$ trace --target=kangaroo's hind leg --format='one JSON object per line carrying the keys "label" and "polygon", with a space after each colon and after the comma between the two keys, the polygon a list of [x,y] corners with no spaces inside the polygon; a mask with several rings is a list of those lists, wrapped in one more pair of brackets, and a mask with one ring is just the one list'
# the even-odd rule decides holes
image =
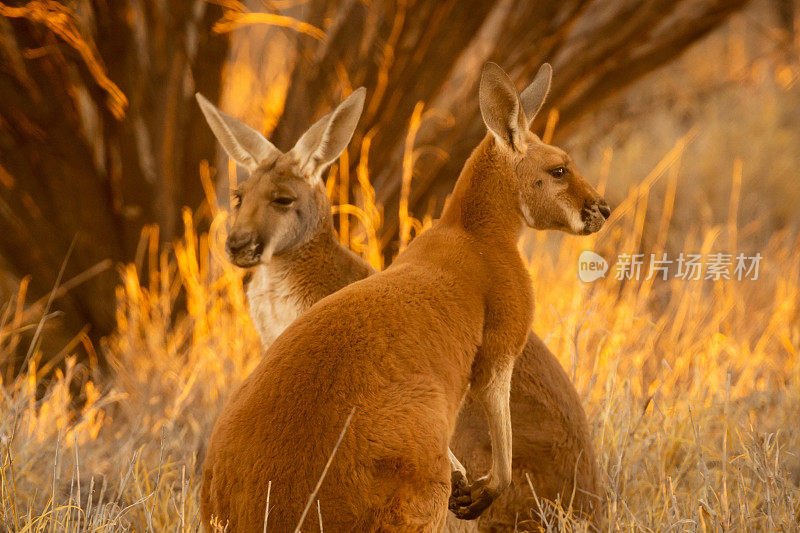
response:
{"label": "kangaroo's hind leg", "polygon": [[380,503],[376,513],[374,527],[363,528],[384,532],[403,532],[410,531],[423,533],[438,532],[444,530],[451,487],[450,482],[450,464],[446,454],[440,454],[428,468],[418,468],[411,476],[403,475],[401,480],[391,475],[383,477],[384,485],[388,490],[384,501]]}

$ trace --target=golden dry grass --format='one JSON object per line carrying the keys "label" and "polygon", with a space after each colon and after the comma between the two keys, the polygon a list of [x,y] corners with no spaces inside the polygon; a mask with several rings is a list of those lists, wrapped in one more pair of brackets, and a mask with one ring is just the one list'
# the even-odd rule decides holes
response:
{"label": "golden dry grass", "polygon": [[[678,180],[683,139],[625,200],[599,235],[588,237],[529,235],[521,245],[529,254],[537,307],[534,328],[560,358],[585,401],[599,454],[608,504],[607,531],[737,530],[796,531],[800,520],[800,357],[800,241],[787,232],[776,232],[760,252],[764,255],[759,281],[617,281],[613,275],[587,285],[576,278],[579,251],[592,248],[611,260],[619,253],[636,251],[642,234],[649,190],[659,179]],[[259,342],[248,317],[239,270],[226,263],[221,248],[226,214],[214,207],[210,234],[197,235],[191,212],[185,212],[186,233],[170,253],[157,248],[157,228],[145,229],[138,265],[121,265],[116,332],[101,346],[111,368],[78,365],[70,356],[49,380],[36,352],[23,374],[4,383],[0,406],[0,519],[7,529],[20,531],[83,530],[189,531],[198,528],[199,465],[214,418],[228,395],[259,359]],[[337,207],[351,215],[347,242],[375,263],[380,209],[373,204],[367,175],[358,175],[366,205]],[[697,242],[686,242],[686,250],[735,250],[736,210],[732,204],[730,221],[717,227],[696,228]],[[0,346],[8,347],[22,326],[22,298],[1,309]],[[581,529],[586,526],[544,502],[542,507],[552,524]],[[672,201],[667,195],[661,217],[661,232],[668,233]],[[209,169],[202,169],[201,178],[213,205]],[[174,316],[177,298],[185,298],[187,312]],[[333,173],[328,191],[338,195],[337,176]],[[79,405],[69,393],[80,390]],[[408,220],[408,227],[421,228],[420,222]]]}

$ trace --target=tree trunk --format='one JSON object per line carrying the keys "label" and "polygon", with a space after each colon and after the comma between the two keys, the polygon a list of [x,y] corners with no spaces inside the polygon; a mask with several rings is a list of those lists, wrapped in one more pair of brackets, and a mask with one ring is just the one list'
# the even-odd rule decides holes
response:
{"label": "tree trunk", "polygon": [[[0,69],[0,177],[0,253],[17,276],[31,275],[30,298],[35,299],[53,289],[62,262],[66,261],[64,281],[105,260],[126,261],[133,259],[143,224],[159,222],[162,239],[170,240],[178,230],[181,205],[198,206],[203,196],[198,177],[199,162],[214,152],[215,142],[192,97],[196,89],[216,100],[220,93],[222,66],[228,51],[228,37],[212,34],[211,27],[221,15],[221,8],[200,0],[179,0],[166,3],[146,0],[123,0],[114,2],[70,2],[38,1],[0,5],[0,53],[4,68]],[[112,266],[54,302],[72,333],[90,323],[93,339],[110,332],[114,325],[116,271]]]}

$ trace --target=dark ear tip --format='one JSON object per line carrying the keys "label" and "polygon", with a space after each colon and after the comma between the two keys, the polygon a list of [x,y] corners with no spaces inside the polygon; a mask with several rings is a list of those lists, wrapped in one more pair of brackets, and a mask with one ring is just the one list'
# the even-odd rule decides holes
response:
{"label": "dark ear tip", "polygon": [[480,82],[481,87],[501,86],[510,85],[513,87],[513,83],[507,73],[497,64],[493,62],[486,62],[483,67]]}
{"label": "dark ear tip", "polygon": [[357,88],[350,96],[354,98],[361,102],[362,106],[366,98],[366,94],[367,92],[366,88],[362,86],[362,87]]}
{"label": "dark ear tip", "polygon": [[353,100],[357,99],[364,100],[366,93],[366,88],[362,86],[352,91],[344,100]]}
{"label": "dark ear tip", "polygon": [[359,113],[363,106],[365,101],[366,95],[366,88],[362,86],[353,91],[342,103],[349,102],[347,106],[355,106],[359,108]]}
{"label": "dark ear tip", "polygon": [[487,61],[484,65],[482,71],[483,75],[484,75],[491,72],[502,72],[504,73],[503,69],[497,64],[493,62],[489,61]]}
{"label": "dark ear tip", "polygon": [[549,85],[551,83],[553,76],[553,71],[552,66],[548,63],[543,63],[540,67],[534,79],[535,81],[544,80],[548,80],[545,82]]}

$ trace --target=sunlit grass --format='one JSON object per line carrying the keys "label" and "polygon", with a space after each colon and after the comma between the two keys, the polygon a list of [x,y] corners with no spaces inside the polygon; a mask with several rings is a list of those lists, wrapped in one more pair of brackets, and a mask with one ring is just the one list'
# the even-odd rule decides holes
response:
{"label": "sunlit grass", "polygon": [[[661,179],[679,180],[681,142],[617,210],[609,225],[597,236],[579,237],[530,234],[521,245],[528,252],[536,296],[535,329],[559,357],[585,401],[601,463],[607,500],[607,530],[796,530],[800,512],[800,427],[800,311],[800,240],[780,231],[760,250],[764,257],[759,281],[617,281],[612,275],[587,285],[576,278],[579,251],[592,248],[608,259],[638,250],[650,186]],[[101,348],[111,368],[78,365],[71,357],[48,379],[36,352],[22,374],[5,382],[0,404],[0,510],[6,529],[26,531],[133,528],[138,531],[193,530],[198,526],[199,469],[210,430],[224,400],[260,358],[260,345],[247,313],[241,271],[228,264],[222,252],[226,214],[215,206],[208,167],[201,172],[213,219],[210,232],[198,235],[192,212],[184,212],[185,234],[169,252],[158,248],[157,227],[145,228],[138,263],[120,266],[116,331]],[[382,218],[364,167],[357,170],[361,204],[336,207],[338,229],[348,220],[347,242],[376,266],[380,266],[379,228]],[[735,209],[731,208],[731,221],[687,234],[687,251],[735,250]],[[22,327],[25,310],[22,297],[0,310],[0,347],[8,349]],[[543,504],[552,523],[585,526]],[[342,174],[333,171],[327,188],[337,203]],[[672,199],[663,200],[660,228],[668,232]],[[420,222],[408,220],[403,227],[420,228]],[[180,299],[187,311],[175,313]]]}

